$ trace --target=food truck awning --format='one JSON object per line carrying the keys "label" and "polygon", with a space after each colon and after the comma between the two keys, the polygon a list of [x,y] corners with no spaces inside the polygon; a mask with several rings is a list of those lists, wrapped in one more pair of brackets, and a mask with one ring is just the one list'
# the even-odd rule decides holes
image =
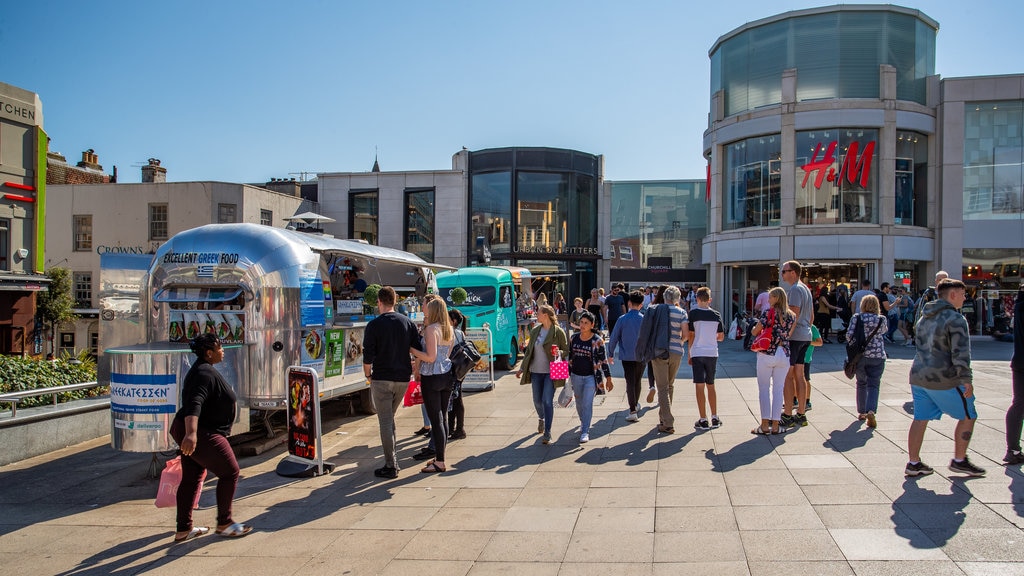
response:
{"label": "food truck awning", "polygon": [[395,263],[421,266],[434,269],[453,270],[457,268],[428,262],[408,252],[369,244],[356,241],[289,231],[285,231],[306,244],[313,250],[317,252],[337,252],[346,253],[366,259]]}

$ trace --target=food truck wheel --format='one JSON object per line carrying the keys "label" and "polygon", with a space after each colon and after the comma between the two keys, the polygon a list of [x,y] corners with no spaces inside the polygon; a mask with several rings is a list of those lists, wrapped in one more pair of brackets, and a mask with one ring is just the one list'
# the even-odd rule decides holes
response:
{"label": "food truck wheel", "polygon": [[378,414],[372,398],[371,389],[366,389],[359,392],[359,398],[360,412],[364,414],[371,415]]}
{"label": "food truck wheel", "polygon": [[500,370],[511,370],[518,361],[518,354],[519,350],[517,341],[514,337],[510,344],[510,353],[506,355],[499,355],[496,359],[496,367]]}

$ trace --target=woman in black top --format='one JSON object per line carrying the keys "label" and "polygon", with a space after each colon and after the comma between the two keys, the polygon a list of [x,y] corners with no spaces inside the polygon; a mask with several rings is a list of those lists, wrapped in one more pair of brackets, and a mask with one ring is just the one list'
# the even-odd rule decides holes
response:
{"label": "woman in black top", "polygon": [[181,407],[175,416],[170,429],[171,436],[180,447],[182,476],[177,492],[177,524],[175,542],[181,542],[208,533],[209,527],[192,527],[192,508],[201,486],[201,476],[204,469],[213,472],[218,478],[216,490],[218,512],[216,534],[227,537],[241,537],[251,531],[251,526],[235,522],[232,518],[232,503],[240,471],[227,437],[235,417],[236,395],[213,365],[224,360],[224,352],[217,335],[206,333],[192,340],[191,348],[197,359],[185,377],[181,395]]}

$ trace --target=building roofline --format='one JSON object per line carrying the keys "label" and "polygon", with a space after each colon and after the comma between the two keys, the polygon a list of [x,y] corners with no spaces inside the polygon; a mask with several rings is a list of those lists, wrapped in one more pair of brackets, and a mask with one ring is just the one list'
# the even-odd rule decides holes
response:
{"label": "building roofline", "polygon": [[839,4],[835,5],[790,11],[749,22],[719,37],[708,51],[709,57],[713,55],[723,43],[752,29],[780,21],[807,16],[837,12],[891,12],[914,16],[937,31],[939,27],[939,23],[919,10],[890,4]]}

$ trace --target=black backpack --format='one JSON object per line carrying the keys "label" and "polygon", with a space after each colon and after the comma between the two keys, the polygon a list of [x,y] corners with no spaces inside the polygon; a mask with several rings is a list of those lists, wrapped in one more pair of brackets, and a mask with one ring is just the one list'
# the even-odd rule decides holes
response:
{"label": "black backpack", "polygon": [[473,343],[465,339],[458,330],[456,333],[456,342],[453,346],[450,353],[449,358],[451,362],[451,372],[455,380],[461,382],[477,363],[481,359],[481,355]]}
{"label": "black backpack", "polygon": [[877,333],[881,326],[881,317],[878,321],[870,336],[865,337],[863,314],[857,315],[857,324],[853,331],[853,335],[848,335],[846,348],[847,350],[847,358],[844,363],[844,373],[847,377],[852,379],[856,374],[857,367],[862,358],[868,343]]}

